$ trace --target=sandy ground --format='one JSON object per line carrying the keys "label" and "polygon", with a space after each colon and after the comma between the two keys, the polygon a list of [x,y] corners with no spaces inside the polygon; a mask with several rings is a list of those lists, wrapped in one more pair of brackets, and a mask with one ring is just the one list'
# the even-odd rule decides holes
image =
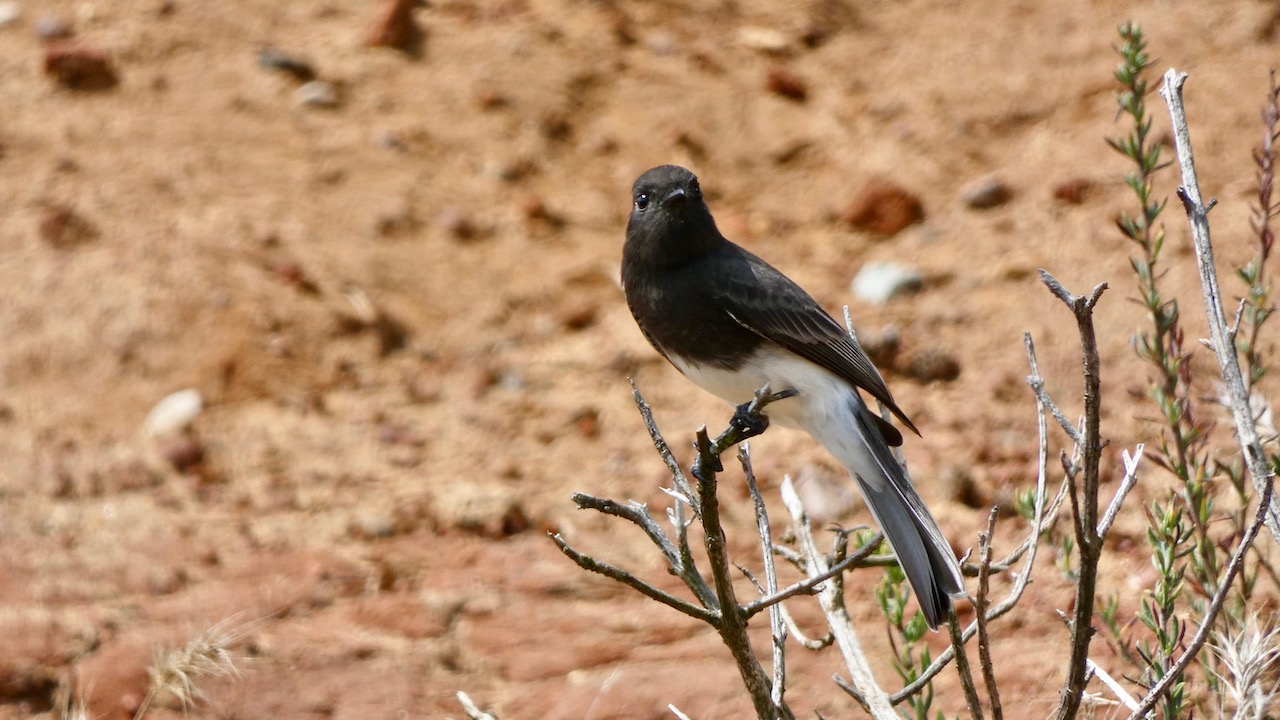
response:
{"label": "sandy ground", "polygon": [[[1097,316],[1105,371],[1108,483],[1116,480],[1119,448],[1155,437],[1130,335],[1141,326],[1126,247],[1112,220],[1133,202],[1120,177],[1127,167],[1103,140],[1126,129],[1114,121],[1115,26],[1132,18],[1147,28],[1157,74],[1172,64],[1188,72],[1187,105],[1223,267],[1249,254],[1248,211],[1268,68],[1277,64],[1275,3],[961,2],[613,2],[436,0],[413,15],[421,36],[405,51],[365,44],[381,8],[373,2],[21,1],[22,17],[0,28],[0,328],[0,688],[0,718],[51,715],[58,687],[74,687],[94,718],[129,717],[141,701],[156,648],[180,645],[223,619],[239,625],[240,677],[210,680],[192,718],[460,717],[458,689],[505,718],[668,718],[668,702],[700,720],[749,715],[729,658],[710,630],[571,565],[545,535],[555,529],[577,546],[668,585],[657,556],[636,529],[573,509],[571,491],[661,504],[664,472],[630,400],[627,377],[635,378],[682,458],[697,426],[723,427],[729,410],[692,387],[645,345],[615,283],[632,180],[647,167],[672,161],[696,169],[724,232],[781,267],[834,312],[846,303],[865,338],[898,332],[900,356],[884,369],[897,398],[924,433],[905,448],[923,493],[957,548],[971,547],[990,506],[1033,482],[1036,435],[1021,333],[1033,333],[1051,391],[1078,413],[1078,349],[1070,316],[1037,281],[1045,267],[1075,291],[1111,283]],[[1055,704],[1068,637],[1057,616],[1072,592],[1049,556],[1015,616],[994,629],[1005,701],[1022,717],[1044,717]],[[785,527],[775,488],[786,473],[838,488],[839,468],[806,437],[777,429],[752,444],[778,529]],[[1154,470],[1118,526],[1103,584],[1132,610],[1151,579],[1137,502],[1160,492]],[[101,90],[68,90],[43,71],[49,19],[110,59],[119,82]],[[845,209],[875,180],[899,184],[922,201],[924,220],[888,238],[849,226]],[[860,716],[829,680],[839,660],[796,652],[790,696],[802,715]],[[907,262],[924,274],[923,290],[878,307],[857,301],[848,286],[864,263]],[[207,405],[186,439],[155,440],[143,432],[144,417],[163,396],[196,387]],[[1168,289],[1182,293],[1190,333],[1204,334],[1184,220],[1171,209]],[[849,602],[884,682],[895,685],[870,590],[880,577],[873,569],[850,578]],[[306,61],[337,93],[333,107],[298,105],[300,78],[258,64],[264,46]],[[751,514],[737,474],[726,474],[731,550],[756,568]],[[1009,201],[984,211],[965,205],[962,187],[991,175],[1009,188]],[[945,356],[960,368],[956,380],[925,382],[912,363]],[[950,674],[939,681],[939,708],[956,713],[964,706]],[[1091,188],[1079,205],[1055,199],[1055,188],[1079,181]],[[1012,547],[1021,528],[1012,518],[1000,525],[997,548]],[[1168,134],[1165,106],[1153,96],[1156,135]],[[868,521],[859,507],[835,518],[848,525]]]}

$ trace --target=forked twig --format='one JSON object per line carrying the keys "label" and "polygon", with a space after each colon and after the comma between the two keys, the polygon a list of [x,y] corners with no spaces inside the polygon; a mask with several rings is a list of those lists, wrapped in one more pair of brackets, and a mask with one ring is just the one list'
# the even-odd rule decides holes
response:
{"label": "forked twig", "polygon": [[[560,550],[582,568],[614,579],[657,601],[715,627],[732,656],[760,720],[795,720],[783,699],[785,668],[782,652],[786,629],[780,610],[772,613],[775,644],[774,672],[771,679],[755,657],[747,631],[748,614],[737,600],[717,493],[717,473],[723,469],[720,455],[731,447],[763,431],[769,423],[762,410],[770,403],[794,395],[794,390],[771,394],[766,387],[758,391],[753,401],[738,408],[728,428],[712,441],[703,427],[696,434],[697,455],[690,472],[696,486],[683,473],[654,422],[650,408],[633,384],[633,396],[656,448],[670,470],[674,487],[668,494],[676,504],[669,515],[675,527],[677,540],[674,544],[642,503],[622,503],[577,492],[573,497],[578,506],[622,518],[642,528],[654,544],[661,550],[671,571],[682,580],[698,600],[698,605],[677,597],[650,584],[621,569],[577,551],[558,533],[551,537]],[[703,539],[712,581],[709,585],[693,562],[687,539],[684,505],[689,505],[703,529]],[[756,488],[758,522],[763,529],[768,595],[777,595],[767,517]],[[739,455],[750,484],[754,486],[754,477],[745,447]]]}
{"label": "forked twig", "polygon": [[[1182,180],[1177,192],[1188,218],[1202,287],[1213,350],[1219,364],[1240,446],[1256,491],[1260,497],[1274,477],[1267,462],[1249,403],[1248,390],[1243,379],[1235,346],[1229,337],[1213,256],[1208,219],[1208,214],[1214,203],[1205,204],[1200,191],[1181,91],[1188,76],[1171,68],[1165,74],[1161,94],[1168,105]],[[1275,539],[1280,542],[1280,500],[1271,495],[1265,522]]]}
{"label": "forked twig", "polygon": [[[843,600],[842,586],[837,580],[823,586],[819,593],[819,602],[852,677],[857,699],[875,720],[898,720],[889,697],[877,682],[859,642]],[[794,530],[806,561],[806,570],[812,578],[828,569],[827,560],[817,547],[807,514],[790,478],[784,478],[781,489],[783,504],[791,514]]]}

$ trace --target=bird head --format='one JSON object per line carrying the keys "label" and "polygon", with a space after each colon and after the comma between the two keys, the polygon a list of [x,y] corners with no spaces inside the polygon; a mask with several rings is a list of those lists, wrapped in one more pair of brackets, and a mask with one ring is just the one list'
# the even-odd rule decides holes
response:
{"label": "bird head", "polygon": [[704,201],[697,177],[687,169],[672,164],[651,168],[640,176],[634,184],[632,194],[633,204],[627,230],[627,243],[624,252],[636,260],[642,258],[666,266],[678,265],[714,252],[724,242]]}

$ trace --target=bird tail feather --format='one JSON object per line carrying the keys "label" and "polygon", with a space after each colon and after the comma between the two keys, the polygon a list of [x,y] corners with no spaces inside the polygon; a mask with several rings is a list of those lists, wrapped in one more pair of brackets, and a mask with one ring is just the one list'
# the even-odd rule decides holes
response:
{"label": "bird tail feather", "polygon": [[901,567],[915,593],[930,629],[945,622],[952,596],[964,596],[963,579],[959,565],[949,544],[901,466],[878,431],[870,411],[858,398],[853,407],[861,441],[865,444],[865,452],[855,453],[857,460],[845,463],[858,485],[869,509],[896,553]]}

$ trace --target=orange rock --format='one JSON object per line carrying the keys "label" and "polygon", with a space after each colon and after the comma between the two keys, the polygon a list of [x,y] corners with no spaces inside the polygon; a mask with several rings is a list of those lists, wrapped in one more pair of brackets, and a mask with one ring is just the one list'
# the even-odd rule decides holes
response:
{"label": "orange rock", "polygon": [[404,50],[421,36],[421,31],[414,22],[413,11],[419,4],[419,0],[386,0],[379,11],[378,18],[367,36],[367,44],[372,47],[387,47]]}
{"label": "orange rock", "polygon": [[769,70],[766,80],[766,90],[797,102],[804,102],[807,98],[808,89],[805,81],[797,75],[790,71],[780,67],[776,67]]}
{"label": "orange rock", "polygon": [[46,50],[44,62],[45,72],[61,85],[70,89],[87,91],[113,88],[118,82],[118,76],[109,58],[104,52],[73,43],[65,42],[52,45]]}
{"label": "orange rock", "polygon": [[870,181],[840,215],[841,219],[853,227],[886,236],[894,235],[909,226],[922,220],[924,216],[923,206],[919,198],[905,189],[887,180]]}

